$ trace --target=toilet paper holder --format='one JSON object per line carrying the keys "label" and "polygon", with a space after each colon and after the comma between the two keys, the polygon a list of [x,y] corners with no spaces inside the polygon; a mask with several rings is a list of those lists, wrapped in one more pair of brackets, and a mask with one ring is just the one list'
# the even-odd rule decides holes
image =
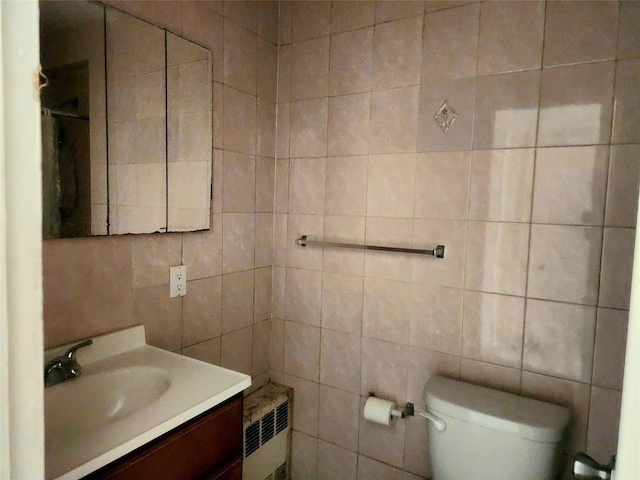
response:
{"label": "toilet paper holder", "polygon": [[[392,415],[399,418],[405,418],[409,416],[414,416],[415,413],[414,408],[414,404],[409,402],[408,402],[405,407],[401,410],[394,409],[392,412]],[[373,392],[369,392],[369,397],[376,397],[375,393]]]}
{"label": "toilet paper holder", "polygon": [[[423,412],[421,410],[418,414],[428,420],[433,422],[435,429],[439,432],[444,432],[447,427],[445,420],[429,412]],[[395,409],[392,410],[391,415],[398,418],[405,418],[409,416],[414,416],[415,412],[414,403],[408,402],[405,407],[401,410]],[[376,397],[375,393],[370,391],[369,393],[369,397]]]}

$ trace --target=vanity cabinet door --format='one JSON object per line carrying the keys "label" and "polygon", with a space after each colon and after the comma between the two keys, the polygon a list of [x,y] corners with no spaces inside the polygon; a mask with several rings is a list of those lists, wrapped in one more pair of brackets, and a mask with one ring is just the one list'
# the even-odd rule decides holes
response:
{"label": "vanity cabinet door", "polygon": [[119,480],[149,479],[178,480],[203,479],[230,480],[241,479],[242,475],[242,396],[238,395],[220,406],[173,430],[162,437],[143,446],[124,457],[83,478],[94,480],[100,479]]}
{"label": "vanity cabinet door", "polygon": [[242,455],[240,455],[230,464],[222,469],[209,476],[205,476],[205,480],[242,480]]}

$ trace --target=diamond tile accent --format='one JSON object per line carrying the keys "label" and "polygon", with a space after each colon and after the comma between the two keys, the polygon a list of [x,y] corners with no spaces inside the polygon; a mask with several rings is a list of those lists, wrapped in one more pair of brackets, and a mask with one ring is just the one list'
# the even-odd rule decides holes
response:
{"label": "diamond tile accent", "polygon": [[434,120],[442,131],[446,132],[458,116],[458,114],[449,103],[446,98],[438,111],[434,116]]}

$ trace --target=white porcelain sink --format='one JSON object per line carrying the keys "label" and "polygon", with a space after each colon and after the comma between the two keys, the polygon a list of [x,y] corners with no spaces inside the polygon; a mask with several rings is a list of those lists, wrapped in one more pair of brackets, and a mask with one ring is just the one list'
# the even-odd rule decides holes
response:
{"label": "white porcelain sink", "polygon": [[[77,359],[82,368],[82,376],[45,389],[45,475],[47,479],[69,480],[80,478],[127,454],[225,401],[251,385],[250,376],[146,345],[144,326],[138,326],[93,338],[93,344],[77,351]],[[62,353],[70,346],[62,346],[45,352],[45,362]]]}
{"label": "white porcelain sink", "polygon": [[90,375],[84,375],[76,379],[45,389],[45,427],[50,435],[61,436],[75,436],[93,430],[122,419],[148,406],[162,396],[169,388],[171,381],[169,373],[157,368],[145,366],[134,366]]}

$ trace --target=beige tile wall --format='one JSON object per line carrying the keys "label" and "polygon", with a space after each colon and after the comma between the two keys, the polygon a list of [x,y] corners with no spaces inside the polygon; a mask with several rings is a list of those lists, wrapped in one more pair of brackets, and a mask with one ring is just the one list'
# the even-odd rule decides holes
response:
{"label": "beige tile wall", "polygon": [[[414,417],[390,430],[360,421],[364,397],[371,390],[400,402],[421,402],[425,380],[437,373],[568,405],[575,414],[567,454],[583,449],[604,462],[615,449],[640,163],[638,78],[640,6],[630,2],[427,2],[281,2],[279,20],[276,2],[108,2],[117,7],[213,50],[214,197],[210,232],[45,241],[45,336],[48,347],[138,323],[146,324],[149,343],[252,374],[256,386],[271,378],[295,387],[293,470],[295,478],[415,479],[429,476],[423,420]],[[428,248],[442,242],[448,249],[445,260],[379,253],[295,247],[294,239],[304,233],[314,238]],[[168,299],[168,266],[188,265],[188,296]],[[459,116],[444,134],[432,119],[446,98]]]}
{"label": "beige tile wall", "polygon": [[[268,381],[271,326],[272,233],[273,215],[275,114],[278,10],[276,2],[209,2],[187,1],[146,2],[112,1],[111,5],[213,50],[214,189],[210,232],[51,240],[44,242],[45,338],[48,347],[139,323],[146,325],[148,343],[254,375],[254,388]],[[184,298],[170,299],[168,283],[169,266],[187,264],[188,294]]]}
{"label": "beige tile wall", "polygon": [[[388,428],[362,421],[362,405],[369,390],[400,403],[411,401],[421,406],[423,386],[431,374],[442,374],[569,406],[574,416],[566,456],[583,449],[605,463],[615,451],[640,168],[640,93],[640,5],[636,2],[366,2],[281,2],[275,192],[273,314],[270,377],[295,388],[293,478],[413,479],[430,475],[424,421],[414,417]],[[447,256],[443,260],[406,255],[294,246],[294,240],[303,234],[316,239],[426,248],[445,243]],[[433,117],[446,99],[459,117],[442,133]]]}

